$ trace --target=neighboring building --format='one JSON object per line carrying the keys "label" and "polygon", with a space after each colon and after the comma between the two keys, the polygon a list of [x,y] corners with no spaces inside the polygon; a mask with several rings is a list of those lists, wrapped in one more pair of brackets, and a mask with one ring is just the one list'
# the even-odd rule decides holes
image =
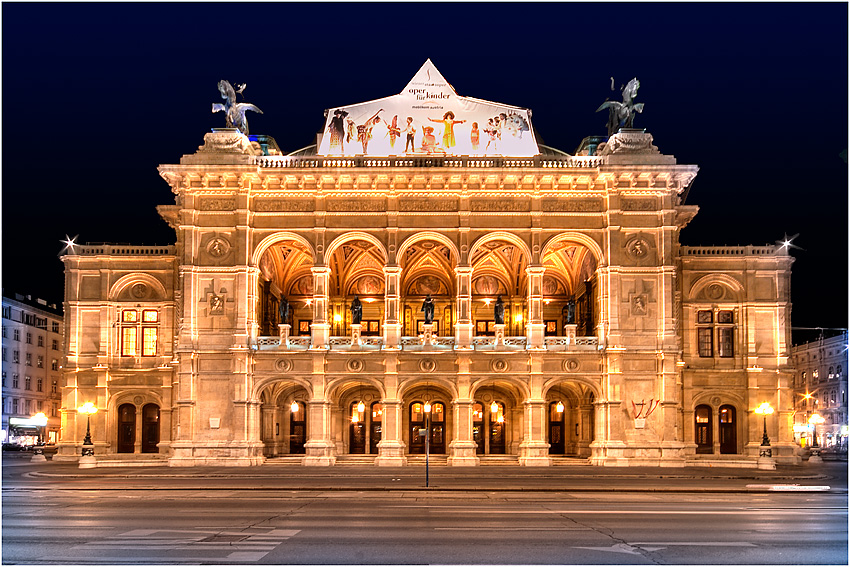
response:
{"label": "neighboring building", "polygon": [[[41,299],[15,294],[13,298],[3,295],[2,302],[2,441],[26,445],[33,444],[38,441],[39,432],[45,442],[56,443],[60,438],[60,382],[62,378],[62,359],[64,355],[64,323],[61,309]],[[46,426],[37,426],[31,419],[36,413],[44,413],[48,420]]]}
{"label": "neighboring building", "polygon": [[87,423],[74,409],[90,400],[101,410],[90,418],[97,455],[161,453],[175,466],[206,464],[256,465],[271,457],[295,456],[308,465],[332,465],[339,459],[373,459],[377,465],[399,465],[420,460],[427,434],[432,455],[450,465],[475,465],[486,459],[541,467],[570,457],[601,466],[715,464],[756,466],[764,421],[752,410],[767,401],[777,410],[767,421],[774,458],[785,463],[799,462],[792,430],[789,281],[792,259],[782,246],[683,247],[678,235],[699,210],[682,199],[698,168],[660,153],[643,130],[621,130],[603,144],[594,139],[575,156],[537,144],[527,110],[458,96],[428,61],[400,95],[328,112],[325,135],[311,148],[284,156],[269,136],[246,136],[233,129],[213,129],[197,152],[158,169],[177,199],[157,209],[177,234],[175,246],[72,246],[65,255],[68,332],[60,460],[77,458]]}
{"label": "neighboring building", "polygon": [[[793,384],[795,405],[794,425],[795,437],[802,446],[811,446],[816,431],[819,447],[847,447],[848,425],[848,406],[847,401],[848,379],[847,375],[848,363],[848,339],[846,331],[840,335],[818,340],[791,347],[792,359],[796,373]],[[823,423],[816,426],[809,421],[813,414],[818,414],[824,419]]]}

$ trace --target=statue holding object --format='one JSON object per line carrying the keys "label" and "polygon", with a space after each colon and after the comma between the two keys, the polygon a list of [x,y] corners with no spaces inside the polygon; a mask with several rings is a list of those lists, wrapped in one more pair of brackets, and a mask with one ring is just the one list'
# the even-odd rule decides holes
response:
{"label": "statue holding object", "polygon": [[352,324],[360,324],[362,319],[362,303],[356,295],[350,306],[350,309],[352,317]]}
{"label": "statue holding object", "polygon": [[623,102],[611,101],[606,101],[598,108],[596,112],[606,109],[609,109],[608,134],[609,137],[615,134],[621,128],[632,128],[635,113],[642,113],[644,103],[635,104],[633,101],[637,94],[640,83],[635,77],[626,84],[622,91]]}
{"label": "statue holding object", "polygon": [[422,305],[421,311],[424,312],[424,324],[432,324],[434,316],[434,303],[429,293],[427,295]]}
{"label": "statue holding object", "polygon": [[504,318],[505,312],[504,303],[500,294],[495,302],[494,309],[494,316],[495,324],[499,325],[504,324]]}
{"label": "statue holding object", "polygon": [[281,296],[279,306],[279,324],[289,324],[290,305],[288,301],[285,297]]}
{"label": "statue holding object", "polygon": [[[242,134],[247,136],[249,132],[247,120],[245,113],[249,110],[262,114],[264,114],[259,108],[252,104],[248,103],[236,103],[236,96],[237,92],[227,80],[221,80],[218,84],[218,89],[225,104],[215,103],[212,104],[212,112],[215,113],[221,111],[225,112],[226,118],[226,127],[238,129]],[[245,85],[240,85],[239,94],[244,90]]]}

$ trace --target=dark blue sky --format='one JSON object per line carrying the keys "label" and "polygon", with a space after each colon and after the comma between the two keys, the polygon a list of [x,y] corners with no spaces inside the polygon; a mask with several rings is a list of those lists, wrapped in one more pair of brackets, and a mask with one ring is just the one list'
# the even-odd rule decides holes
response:
{"label": "dark blue sky", "polygon": [[610,75],[619,85],[636,76],[642,83],[637,100],[647,106],[634,125],[648,129],[660,150],[701,168],[686,201],[702,209],[682,235],[682,243],[694,245],[772,244],[786,234],[800,233],[792,283],[795,326],[847,327],[847,169],[848,83],[848,15],[846,3],[576,4],[561,3],[251,4],[83,4],[3,3],[2,12],[3,288],[62,302],[63,268],[57,257],[64,234],[80,234],[80,242],[173,243],[175,234],[156,214],[155,205],[173,203],[173,195],[156,171],[157,164],[178,162],[181,155],[194,152],[210,128],[224,125],[222,115],[210,114],[211,102],[218,102],[217,81],[246,82],[245,100],[262,108],[264,115],[250,114],[251,132],[272,135],[286,153],[311,144],[323,124],[323,109],[398,94],[428,57],[460,94],[530,108],[541,142],[572,153],[584,136],[605,134],[606,116],[593,112],[610,93]]}

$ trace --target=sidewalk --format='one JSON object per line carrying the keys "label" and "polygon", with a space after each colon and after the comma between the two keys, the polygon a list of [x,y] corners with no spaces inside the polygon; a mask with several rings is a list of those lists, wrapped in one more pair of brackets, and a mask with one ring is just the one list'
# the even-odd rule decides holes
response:
{"label": "sidewalk", "polygon": [[45,485],[55,489],[60,481],[62,488],[190,490],[276,490],[299,491],[399,491],[422,490],[488,492],[707,492],[822,491],[828,486],[832,493],[847,491],[847,464],[843,462],[781,466],[772,471],[749,469],[709,467],[667,468],[647,467],[542,467],[493,466],[481,467],[428,467],[429,487],[425,487],[425,467],[421,465],[398,467],[354,466],[336,467],[305,467],[264,465],[256,467],[160,467],[79,469],[75,463],[10,463],[5,458],[3,464],[4,485],[13,484],[35,488]]}

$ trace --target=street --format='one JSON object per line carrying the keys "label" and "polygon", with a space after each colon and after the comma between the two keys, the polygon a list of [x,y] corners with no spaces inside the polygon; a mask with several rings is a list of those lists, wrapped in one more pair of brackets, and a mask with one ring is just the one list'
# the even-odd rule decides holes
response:
{"label": "street", "polygon": [[[670,482],[639,482],[647,469],[642,469],[629,484],[628,470],[548,470],[542,472],[572,484],[581,476],[585,488],[553,490],[544,481],[541,491],[529,486],[529,472],[515,468],[465,470],[457,474],[445,468],[434,473],[435,483],[446,488],[423,489],[421,467],[378,470],[358,467],[317,470],[324,488],[287,489],[283,486],[314,482],[303,468],[266,466],[248,470],[102,469],[82,472],[68,465],[37,467],[3,462],[3,563],[8,564],[474,564],[847,564],[847,520],[846,463],[835,463],[820,467],[832,473],[816,475],[802,466],[795,469],[804,482],[787,483],[789,474],[778,473],[769,483],[785,482],[782,486],[805,485],[815,491],[765,492],[754,472],[718,473],[714,479],[691,474],[690,487],[663,489]],[[484,490],[453,490],[451,478],[471,479],[477,474],[490,479],[504,478],[503,487]],[[678,470],[656,472],[685,480],[687,471]],[[711,491],[698,492],[693,486],[713,479]],[[611,485],[626,483],[626,490],[611,490]]]}

